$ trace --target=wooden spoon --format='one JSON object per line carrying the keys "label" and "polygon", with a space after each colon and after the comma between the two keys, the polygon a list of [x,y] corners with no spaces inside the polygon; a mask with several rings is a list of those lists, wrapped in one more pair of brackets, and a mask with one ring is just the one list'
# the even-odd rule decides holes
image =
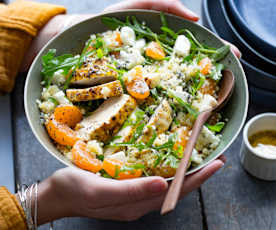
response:
{"label": "wooden spoon", "polygon": [[226,104],[232,93],[234,86],[235,79],[233,73],[229,70],[224,70],[219,93],[218,96],[218,102],[216,106],[208,110],[202,112],[198,115],[192,130],[192,133],[187,144],[183,157],[177,170],[174,179],[171,184],[162,206],[161,215],[163,215],[173,210],[175,207],[179,197],[180,193],[184,180],[190,158],[198,137],[200,133],[203,126],[213,112],[218,110],[222,108]]}

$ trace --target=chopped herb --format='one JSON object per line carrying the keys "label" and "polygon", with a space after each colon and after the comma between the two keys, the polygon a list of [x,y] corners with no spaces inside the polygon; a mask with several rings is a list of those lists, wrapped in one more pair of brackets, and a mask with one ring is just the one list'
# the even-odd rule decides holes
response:
{"label": "chopped herb", "polygon": [[144,169],[146,167],[142,164],[137,163],[137,164],[128,165],[124,165],[120,168],[120,172],[133,171],[140,169]]}
{"label": "chopped herb", "polygon": [[102,169],[100,172],[100,173],[102,177],[112,179],[112,177],[108,174],[107,174],[105,170]]}
{"label": "chopped herb", "polygon": [[214,125],[205,124],[208,129],[214,132],[219,132],[217,133],[221,132],[225,125],[225,122],[219,122]]}
{"label": "chopped herb", "polygon": [[174,133],[173,135],[172,133],[169,137],[167,142],[159,146],[154,147],[155,150],[168,149],[166,148],[171,149],[172,149],[175,143],[176,134]]}
{"label": "chopped herb", "polygon": [[145,113],[148,114],[150,116],[154,114],[154,109],[152,109],[149,105],[147,108],[146,106]]}
{"label": "chopped herb", "polygon": [[157,135],[156,130],[153,130],[153,134],[151,138],[150,139],[146,144],[147,147],[152,147],[152,146],[154,142],[157,137]]}
{"label": "chopped herb", "polygon": [[156,88],[154,88],[150,90],[150,93],[154,99],[158,101],[159,99],[159,97],[158,92]]}
{"label": "chopped herb", "polygon": [[97,55],[100,60],[104,55],[103,52],[101,48],[98,48],[97,51]]}
{"label": "chopped herb", "polygon": [[97,37],[95,43],[95,48],[97,49],[103,47],[104,43],[102,37]]}
{"label": "chopped herb", "polygon": [[114,178],[118,178],[120,172],[120,168],[117,164],[115,167],[115,173]]}
{"label": "chopped herb", "polygon": [[204,83],[205,79],[204,74],[203,76],[200,72],[196,72],[198,73],[191,79],[191,87],[190,89],[192,96],[195,96],[197,92],[202,86]]}
{"label": "chopped herb", "polygon": [[143,123],[139,125],[136,129],[134,134],[129,143],[132,144],[136,142],[137,140],[141,135],[145,126],[145,123]]}
{"label": "chopped herb", "polygon": [[143,169],[143,172],[146,177],[147,177],[151,176],[145,171],[147,170]]}
{"label": "chopped herb", "polygon": [[199,114],[198,113],[195,109],[193,109],[189,103],[184,102],[181,98],[177,96],[170,90],[168,90],[168,96],[175,99],[182,107],[184,107],[187,112],[195,117]]}
{"label": "chopped herb", "polygon": [[49,97],[49,102],[50,100],[53,104],[54,103],[55,106],[58,106],[59,104],[59,102],[53,97]]}
{"label": "chopped herb", "polygon": [[136,109],[135,114],[135,123],[134,120],[130,117],[128,117],[128,118],[124,123],[122,127],[122,129],[128,126],[136,126],[143,120],[145,113],[144,111],[140,109]]}
{"label": "chopped herb", "polygon": [[104,160],[104,155],[97,155],[96,158],[102,161]]}

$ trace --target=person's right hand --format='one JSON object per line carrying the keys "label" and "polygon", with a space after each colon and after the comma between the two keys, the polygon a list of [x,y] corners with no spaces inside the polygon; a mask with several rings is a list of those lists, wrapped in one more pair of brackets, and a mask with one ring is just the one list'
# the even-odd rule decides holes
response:
{"label": "person's right hand", "polygon": [[[158,177],[147,177],[121,181],[104,178],[83,170],[71,168],[65,168],[58,171],[39,185],[38,202],[38,222],[41,224],[64,217],[75,216],[114,220],[127,221],[135,220],[152,211],[160,209],[168,188],[168,184],[164,178]],[[225,160],[224,155],[193,175],[187,176],[183,185],[180,199],[187,194],[197,188],[223,166]]]}

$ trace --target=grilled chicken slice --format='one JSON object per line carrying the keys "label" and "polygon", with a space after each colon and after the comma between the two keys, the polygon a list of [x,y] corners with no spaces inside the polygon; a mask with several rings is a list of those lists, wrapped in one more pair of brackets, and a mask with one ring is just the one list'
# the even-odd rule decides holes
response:
{"label": "grilled chicken slice", "polygon": [[116,80],[118,75],[116,71],[115,71],[109,67],[108,66],[107,61],[103,58],[97,60],[93,62],[92,61],[88,61],[83,64],[81,68],[77,69],[73,75],[73,76],[70,83],[71,85],[75,85],[84,86],[82,85],[92,86],[105,83]]}
{"label": "grilled chicken slice", "polygon": [[157,135],[162,133],[166,131],[169,128],[173,118],[172,117],[172,110],[167,100],[165,98],[161,103],[156,109],[154,113],[151,117],[149,121],[145,127],[139,140],[145,143],[149,141],[152,136],[154,132],[154,130],[156,131]]}
{"label": "grilled chicken slice", "polygon": [[136,107],[136,101],[129,95],[124,94],[117,97],[113,97],[108,99],[95,111],[89,116],[83,119],[76,127],[77,131],[77,135],[81,138],[87,140],[91,140],[95,139],[99,141],[106,142],[113,136],[118,132],[124,122]]}
{"label": "grilled chicken slice", "polygon": [[84,101],[94,100],[101,99],[105,99],[110,97],[119,96],[123,94],[123,89],[119,80],[117,80],[111,82],[96,86],[88,88],[82,89],[70,89],[66,90],[66,94],[68,99],[71,101],[75,102]]}
{"label": "grilled chicken slice", "polygon": [[[130,141],[133,135],[136,128],[136,126],[134,125],[128,125],[120,130],[120,131],[115,135],[119,137],[112,142],[114,143],[121,143]],[[119,147],[115,146],[117,147],[108,147],[104,149],[104,155],[107,156],[111,155],[123,149],[123,147]],[[137,107],[131,114],[128,119],[129,119],[134,123],[136,123],[137,119],[137,111],[139,111],[139,109]]]}

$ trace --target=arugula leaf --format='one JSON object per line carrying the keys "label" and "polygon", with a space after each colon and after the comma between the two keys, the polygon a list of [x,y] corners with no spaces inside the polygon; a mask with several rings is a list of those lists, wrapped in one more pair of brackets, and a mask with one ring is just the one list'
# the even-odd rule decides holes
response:
{"label": "arugula leaf", "polygon": [[168,27],[168,25],[167,21],[163,12],[160,12],[160,18],[162,25],[162,26],[167,27]]}
{"label": "arugula leaf", "polygon": [[51,83],[53,75],[56,71],[61,69],[63,70],[66,75],[72,67],[78,63],[78,59],[80,58],[71,54],[65,54],[60,56],[56,56],[56,50],[54,49],[50,49],[42,58],[42,69],[41,74],[42,72],[44,82],[46,87],[49,87]]}
{"label": "arugula leaf", "polygon": [[169,28],[165,26],[162,26],[161,29],[162,31],[167,33],[168,34],[175,40],[176,39],[178,35],[172,30]]}
{"label": "arugula leaf", "polygon": [[154,147],[155,150],[159,150],[169,148],[167,149],[172,149],[175,143],[175,138],[176,134],[174,133],[175,134],[171,134],[169,137],[167,142],[159,146]]}
{"label": "arugula leaf", "polygon": [[157,157],[157,158],[154,163],[153,167],[156,168],[161,162],[162,158],[162,154],[158,154]]}
{"label": "arugula leaf", "polygon": [[157,137],[157,133],[156,130],[153,130],[153,134],[151,138],[150,139],[146,144],[147,147],[152,147],[152,146],[154,142]]}
{"label": "arugula leaf", "polygon": [[225,57],[229,52],[230,51],[230,47],[229,45],[225,45],[218,49],[216,51],[211,57],[215,62],[219,61]]}
{"label": "arugula leaf", "polygon": [[205,124],[208,129],[214,132],[219,132],[217,133],[221,132],[225,125],[225,122],[219,122],[214,125]]}
{"label": "arugula leaf", "polygon": [[187,56],[183,59],[183,62],[187,62],[190,63],[193,59],[195,55],[196,51],[194,50],[193,49],[192,53]]}
{"label": "arugula leaf", "polygon": [[196,72],[198,73],[190,80],[192,81],[191,88],[191,92],[192,96],[195,96],[196,92],[201,88],[204,83],[205,79],[204,74],[203,76],[200,72]]}
{"label": "arugula leaf", "polygon": [[186,32],[187,37],[191,39],[197,47],[202,48],[203,48],[203,46],[195,37],[192,32],[187,29],[183,30]]}
{"label": "arugula leaf", "polygon": [[104,160],[104,155],[103,154],[101,155],[97,155],[96,158],[102,161]]}
{"label": "arugula leaf", "polygon": [[145,126],[145,123],[140,124],[137,128],[136,127],[135,133],[134,133],[132,138],[131,139],[129,143],[132,144],[136,142],[137,140],[141,135]]}
{"label": "arugula leaf", "polygon": [[102,23],[106,25],[110,28],[114,30],[115,29],[120,26],[124,26],[124,24],[126,24],[121,21],[113,17],[112,18],[110,17],[102,17],[101,19]]}
{"label": "arugula leaf", "polygon": [[135,16],[131,16],[131,21],[128,17],[125,22],[119,20],[113,17],[112,18],[108,17],[102,17],[102,23],[103,23],[112,29],[115,29],[119,27],[126,26],[127,26],[133,29],[138,37],[141,38],[146,38],[151,41],[156,41],[160,43],[160,44],[164,49],[166,53],[171,54],[173,49],[173,48],[169,46],[173,44],[170,43],[169,45],[167,39],[165,39],[161,36],[162,37],[159,36],[155,33],[148,27],[143,24],[139,23]]}

